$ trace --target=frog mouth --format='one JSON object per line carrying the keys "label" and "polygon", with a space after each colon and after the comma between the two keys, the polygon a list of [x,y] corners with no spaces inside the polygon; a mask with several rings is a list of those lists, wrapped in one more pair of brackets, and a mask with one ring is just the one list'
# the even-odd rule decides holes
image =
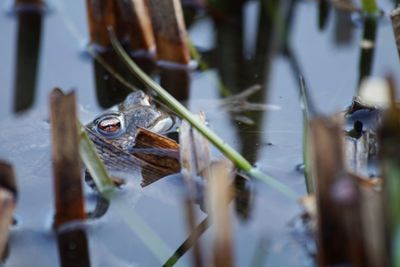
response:
{"label": "frog mouth", "polygon": [[162,134],[167,132],[172,129],[175,124],[175,122],[174,118],[168,115],[163,115],[165,116],[161,116],[154,121],[147,129],[156,133]]}

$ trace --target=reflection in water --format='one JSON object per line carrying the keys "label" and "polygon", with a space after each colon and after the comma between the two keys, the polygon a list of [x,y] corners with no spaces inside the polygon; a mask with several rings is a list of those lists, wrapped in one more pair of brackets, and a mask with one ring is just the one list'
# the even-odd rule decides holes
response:
{"label": "reflection in water", "polygon": [[[107,50],[102,52],[98,52],[95,59],[93,59],[93,63],[95,79],[95,84],[98,101],[101,107],[108,108],[123,101],[128,94],[132,92],[126,85],[127,82],[131,88],[143,89],[142,83],[127,69],[125,65],[115,52],[114,50]],[[144,71],[148,74],[154,72],[155,68],[154,62],[150,57],[144,56],[138,56],[133,59],[140,67]],[[114,75],[118,73],[118,77]]]}
{"label": "reflection in water", "polygon": [[87,237],[84,229],[66,229],[57,233],[58,251],[59,251],[60,261],[62,267],[89,267],[91,266],[90,262]]}
{"label": "reflection in water", "polygon": [[191,248],[205,232],[209,227],[210,226],[208,217],[207,217],[201,221],[196,227],[189,235],[183,243],[176,249],[174,253],[163,265],[164,266],[173,266],[181,257],[187,253],[190,248],[191,250]]}
{"label": "reflection in water", "polygon": [[17,41],[15,83],[14,81],[15,86],[14,109],[17,112],[25,110],[32,106],[34,99],[37,80],[37,73],[41,38],[42,18],[42,10],[38,7],[25,7],[22,5],[16,8],[18,19],[18,34]]}
{"label": "reflection in water", "polygon": [[291,45],[291,36],[293,27],[293,23],[295,16],[295,12],[297,5],[297,1],[293,0],[291,0],[289,5],[287,15],[286,15],[284,24],[283,29],[282,46],[281,51],[282,55],[286,57],[289,62],[292,71],[293,77],[297,80],[299,76],[300,76],[304,75],[303,71],[302,71],[299,63],[297,57],[293,51]]}
{"label": "reflection in water", "polygon": [[360,84],[363,78],[371,75],[372,66],[374,57],[375,45],[376,36],[377,30],[377,18],[371,17],[364,17],[364,27],[363,38],[361,44],[360,58],[359,65],[359,78],[358,83]]}
{"label": "reflection in water", "polygon": [[7,241],[7,243],[6,246],[2,254],[1,256],[0,254],[0,266],[3,262],[4,264],[9,256],[10,252],[10,250],[9,245]]}
{"label": "reflection in water", "polygon": [[[227,90],[220,92],[221,97],[225,97],[237,94],[247,87],[254,85],[252,79],[247,80],[249,72],[256,77],[260,74],[258,71],[254,72],[253,71],[245,58],[244,51],[244,27],[243,23],[244,11],[244,4],[241,2],[229,7],[224,7],[223,13],[225,17],[212,17],[216,26],[215,34],[216,46],[212,53],[215,62],[210,62],[213,67],[217,68],[221,82]],[[248,139],[242,132],[239,125],[237,129],[239,134],[240,146],[239,152],[252,163],[256,160],[255,150],[254,148],[259,138],[258,136]],[[247,114],[253,122],[256,128],[261,126],[258,119],[254,118],[254,114]],[[258,99],[265,99],[263,97],[265,90],[258,90]],[[236,211],[242,214],[242,207],[248,205],[235,205]],[[235,119],[236,115],[230,112],[231,122],[236,123]],[[263,55],[259,55],[255,58],[262,58],[261,61],[265,62]],[[239,187],[235,190],[243,190],[245,187]],[[264,68],[258,70],[265,74]],[[246,151],[247,147],[252,149]],[[260,82],[262,87],[264,82]]]}
{"label": "reflection in water", "polygon": [[253,193],[254,193],[252,181],[247,178],[245,178],[237,174],[234,180],[234,184],[235,194],[236,196],[234,200],[235,202],[235,208],[236,212],[241,219],[246,220],[250,219],[250,217],[252,209],[251,210],[253,203]]}
{"label": "reflection in water", "polygon": [[261,237],[258,241],[257,250],[256,250],[252,260],[252,262],[250,266],[255,267],[260,267],[265,266],[265,263],[267,259],[269,247],[269,240],[265,237]]}
{"label": "reflection in water", "polygon": [[[219,75],[229,94],[236,94],[255,84],[261,85],[262,89],[250,97],[249,101],[264,102],[268,102],[267,97],[271,66],[281,40],[280,25],[283,19],[290,9],[288,9],[287,1],[263,1],[260,3],[255,3],[249,2],[245,4],[242,2],[234,8],[225,8],[223,17],[215,16],[213,18],[216,28],[216,47],[212,53],[214,60],[209,64],[218,69]],[[243,156],[251,162],[256,162],[258,158],[258,148],[265,137],[263,134],[264,112],[252,112],[248,111],[244,114],[254,122],[250,125],[238,123],[237,127],[240,143],[240,151]],[[241,191],[238,195],[244,197],[236,199],[236,210],[242,218],[248,218],[250,206],[250,202],[244,202],[251,200],[250,194],[250,187],[247,180],[236,180],[236,190]],[[254,18],[258,18],[255,24],[257,29],[254,36],[255,40],[244,40],[246,29],[242,23]],[[245,42],[249,43],[254,42],[253,51],[248,51],[249,54],[245,54],[244,47]],[[232,122],[235,123],[236,114],[230,113]]]}
{"label": "reflection in water", "polygon": [[328,19],[330,14],[331,9],[331,5],[329,1],[325,0],[320,0],[319,3],[319,19],[318,23],[319,27],[320,30],[324,30],[327,24]]}
{"label": "reflection in water", "polygon": [[[122,102],[125,98],[131,91],[124,86],[107,70],[96,60],[93,60],[94,73],[95,77],[95,84],[98,102],[102,108],[109,108],[117,103]],[[121,70],[121,64],[124,64],[118,60],[117,56],[114,51],[110,50],[99,53],[99,55],[106,62],[115,70]]]}
{"label": "reflection in water", "polygon": [[[109,200],[100,195],[100,194],[96,192],[92,195],[95,199],[94,208],[86,213],[86,217],[89,219],[98,219],[105,215],[105,214],[108,210],[110,206],[110,204]],[[93,179],[87,171],[85,171],[85,182],[88,183],[92,182]]]}
{"label": "reflection in water", "polygon": [[179,101],[187,102],[190,90],[191,80],[190,73],[190,69],[183,65],[182,66],[172,67],[160,67],[160,82],[161,86],[167,90],[173,96]]}
{"label": "reflection in water", "polygon": [[351,19],[351,12],[346,11],[338,9],[335,9],[335,17],[334,38],[334,42],[336,46],[339,46],[348,45],[352,42],[353,38],[354,25]]}

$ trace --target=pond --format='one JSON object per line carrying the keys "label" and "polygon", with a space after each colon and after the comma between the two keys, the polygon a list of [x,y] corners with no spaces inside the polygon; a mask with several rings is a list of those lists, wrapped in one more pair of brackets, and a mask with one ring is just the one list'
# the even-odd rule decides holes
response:
{"label": "pond", "polygon": [[[299,197],[307,193],[301,168],[303,123],[299,99],[299,74],[305,77],[309,94],[319,112],[327,114],[346,108],[356,93],[361,75],[382,76],[389,72],[398,73],[400,69],[389,13],[394,5],[392,1],[378,1],[384,13],[376,27],[376,41],[370,73],[360,74],[361,43],[363,39],[363,21],[357,14],[331,7],[325,21],[319,22],[319,4],[315,1],[278,1],[264,10],[259,1],[247,1],[222,10],[215,7],[209,10],[192,5],[195,1],[183,1],[189,35],[208,67],[202,70],[193,68],[189,76],[190,83],[184,103],[192,112],[205,111],[209,127],[253,164],[294,190]],[[87,123],[107,108],[121,100],[129,92],[113,80],[85,51],[88,40],[88,32],[85,1],[72,0],[68,1],[54,0],[48,2],[44,16],[23,17],[10,10],[10,3],[3,3],[0,15],[0,34],[2,41],[0,68],[0,158],[12,163],[16,170],[19,195],[16,211],[17,224],[11,228],[8,256],[4,266],[58,266],[59,262],[56,240],[51,228],[53,205],[50,126],[48,111],[49,92],[57,86],[65,91],[76,90],[80,121]],[[313,242],[298,222],[303,210],[297,202],[286,197],[262,182],[255,180],[245,186],[251,194],[250,201],[244,209],[236,202],[232,206],[234,257],[237,266],[314,266],[314,261],[309,252],[315,251]],[[148,226],[165,244],[172,254],[188,236],[182,186],[172,178],[168,177],[142,189],[136,180],[131,180],[121,192],[121,198],[127,200],[134,219]],[[155,255],[141,239],[134,225],[128,224],[116,207],[111,206],[110,210],[100,219],[84,223],[92,266],[161,266],[164,261]],[[224,97],[237,94],[253,86],[261,88],[248,98],[250,103],[264,103],[259,110],[251,111],[251,104],[238,111],[231,106],[221,106]],[[211,231],[207,230],[200,238],[204,251],[209,254]],[[178,261],[177,266],[190,266],[193,257],[190,250]],[[197,205],[198,223],[208,216]],[[93,205],[89,188],[85,188],[88,209]],[[222,157],[217,150],[212,150],[216,159]]]}

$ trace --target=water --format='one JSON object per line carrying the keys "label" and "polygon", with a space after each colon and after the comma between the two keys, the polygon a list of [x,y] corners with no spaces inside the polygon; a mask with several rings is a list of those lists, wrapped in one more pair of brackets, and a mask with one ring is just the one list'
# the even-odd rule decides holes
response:
{"label": "water", "polygon": [[[201,14],[189,25],[189,32],[194,43],[202,53],[210,69],[192,72],[189,95],[186,104],[193,112],[206,111],[209,126],[253,163],[268,174],[278,179],[301,195],[305,194],[303,175],[295,169],[302,161],[302,118],[298,97],[298,71],[304,76],[309,88],[309,93],[318,111],[327,114],[345,108],[355,93],[359,78],[360,43],[363,35],[363,28],[352,21],[351,14],[331,9],[324,30],[318,30],[318,4],[312,1],[279,1],[280,24],[273,23],[268,14],[260,14],[258,1],[248,1],[242,13],[233,11],[224,19],[214,20],[207,14]],[[3,11],[0,15],[0,34],[2,41],[0,72],[1,95],[0,100],[0,157],[13,163],[16,169],[20,195],[16,212],[19,223],[11,229],[10,252],[5,266],[57,266],[59,262],[55,240],[50,227],[53,212],[49,129],[47,109],[49,93],[55,86],[67,91],[73,88],[77,93],[81,119],[86,122],[102,111],[109,102],[98,99],[93,60],[84,53],[83,45],[88,36],[86,23],[85,2],[76,0],[68,1],[49,1],[49,10],[42,19],[35,85],[27,84],[35,89],[32,105],[27,111],[16,113],[14,101],[17,71],[18,17]],[[251,184],[252,204],[246,219],[232,211],[235,260],[238,266],[249,266],[254,260],[254,255],[264,255],[265,263],[261,266],[314,266],[304,246],[312,246],[308,240],[304,245],[300,227],[291,226],[302,211],[298,204],[258,181]],[[163,241],[172,253],[187,237],[181,185],[169,180],[163,180],[144,189],[139,188],[136,181],[130,181],[120,196],[130,204],[131,213],[140,217]],[[112,206],[107,214],[99,220],[86,223],[86,228],[92,266],[160,266],[160,261],[140,239],[135,227],[129,226],[117,207]],[[378,23],[371,75],[379,76],[399,71],[398,58],[388,12]],[[279,109],[234,114],[221,108],[216,100],[227,94],[236,94],[257,83],[263,88],[248,101],[271,104]],[[210,231],[206,231],[200,239],[204,249],[210,246]],[[190,251],[179,260],[180,266],[188,266],[192,260]],[[292,7],[291,28],[283,27]],[[391,1],[380,1],[384,10],[390,10]],[[26,62],[20,68],[34,69],[35,64]],[[206,215],[196,206],[200,222]],[[286,29],[288,34],[286,46],[282,40]],[[254,121],[253,125],[246,125],[246,121]],[[111,77],[103,77],[105,84]],[[215,157],[221,157],[214,149]],[[266,247],[260,250],[260,244]]]}

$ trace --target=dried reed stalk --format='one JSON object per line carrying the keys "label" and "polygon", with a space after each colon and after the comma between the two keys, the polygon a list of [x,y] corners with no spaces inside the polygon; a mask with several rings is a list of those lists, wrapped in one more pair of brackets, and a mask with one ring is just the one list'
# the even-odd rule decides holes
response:
{"label": "dried reed stalk", "polygon": [[318,266],[329,266],[339,264],[352,264],[352,266],[367,266],[364,244],[361,216],[360,203],[360,194],[359,189],[356,183],[346,172],[343,157],[343,136],[341,125],[336,121],[330,118],[315,118],[310,123],[313,157],[313,177],[315,177],[315,188],[317,204],[317,221],[318,231],[317,235],[318,243]]}
{"label": "dried reed stalk", "polygon": [[109,47],[111,44],[107,28],[109,27],[116,28],[116,20],[115,16],[116,2],[108,0],[86,0],[87,13],[88,23],[90,35],[90,43],[99,45],[104,48]]}
{"label": "dried reed stalk", "polygon": [[187,34],[180,0],[149,0],[150,12],[152,20],[157,49],[157,60],[168,61],[180,64],[188,64],[190,60],[190,55],[187,40]]}
{"label": "dried reed stalk", "polygon": [[76,113],[75,93],[71,93],[67,95],[63,94],[60,89],[54,89],[50,96],[52,132],[52,150],[53,164],[54,184],[55,206],[55,217],[54,226],[57,230],[62,224],[72,221],[85,219],[84,203],[80,171],[79,144]]}
{"label": "dried reed stalk", "polygon": [[207,191],[208,211],[213,227],[213,237],[214,237],[212,250],[213,266],[226,267],[234,266],[234,256],[233,252],[231,222],[228,206],[233,194],[230,180],[232,174],[231,170],[232,166],[228,161],[221,161],[212,164],[210,168],[210,176],[207,177],[208,183]]}

